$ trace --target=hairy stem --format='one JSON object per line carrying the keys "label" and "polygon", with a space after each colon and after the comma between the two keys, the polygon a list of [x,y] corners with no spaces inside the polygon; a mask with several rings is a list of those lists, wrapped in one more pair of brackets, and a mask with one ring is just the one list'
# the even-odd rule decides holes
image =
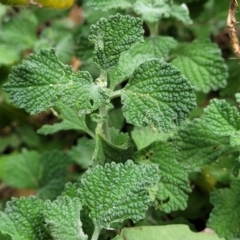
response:
{"label": "hairy stem", "polygon": [[101,229],[97,227],[95,227],[91,240],[97,240],[99,236]]}
{"label": "hairy stem", "polygon": [[101,125],[101,129],[103,132],[107,140],[111,141],[110,133],[109,131],[108,116],[107,106],[105,105],[101,106],[99,109],[99,113],[100,115],[103,119],[104,120],[100,123],[99,124]]}
{"label": "hairy stem", "polygon": [[110,95],[110,99],[113,99],[121,96],[122,92],[122,89],[118,90],[117,90],[111,93]]}
{"label": "hairy stem", "polygon": [[150,33],[150,37],[154,37],[158,36],[159,23],[157,22],[151,23],[153,22],[146,22],[147,25],[149,29]]}
{"label": "hairy stem", "polygon": [[237,0],[230,0],[229,10],[228,12],[227,23],[228,31],[230,39],[233,49],[234,52],[238,59],[240,59],[240,48],[238,39],[236,31],[236,20],[235,15],[236,9],[238,5],[238,4]]}

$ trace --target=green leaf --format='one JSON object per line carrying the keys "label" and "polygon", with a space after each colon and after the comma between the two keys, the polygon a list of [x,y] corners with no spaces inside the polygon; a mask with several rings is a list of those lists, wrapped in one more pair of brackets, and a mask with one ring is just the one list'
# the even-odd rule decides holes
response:
{"label": "green leaf", "polygon": [[13,154],[7,157],[0,158],[0,162],[4,159],[4,173],[2,177],[4,182],[10,186],[17,188],[25,188],[38,189],[37,195],[42,198],[46,199],[50,199],[54,198],[58,195],[63,191],[66,178],[67,166],[72,163],[72,159],[65,153],[56,150],[47,152],[40,154],[34,151],[26,151],[26,150],[19,154]]}
{"label": "green leaf", "polygon": [[217,159],[220,155],[229,150],[229,136],[220,136],[213,132],[208,129],[205,122],[200,119],[196,119],[189,123],[183,125],[175,135],[173,138],[174,144],[179,152],[178,156],[178,160],[184,164],[185,164],[186,168],[192,171],[197,170],[204,165],[208,164],[212,162]]}
{"label": "green leaf", "polygon": [[0,66],[3,65],[8,65],[12,64],[17,61],[19,57],[17,53],[16,55],[16,51],[12,48],[5,44],[1,44],[0,47]]}
{"label": "green leaf", "polygon": [[133,11],[140,15],[147,22],[158,22],[160,19],[165,18],[174,17],[179,20],[186,24],[190,24],[193,22],[192,21],[189,16],[189,12],[187,6],[184,4],[180,5],[173,4],[171,0],[136,0],[133,6]]}
{"label": "green leaf", "polygon": [[4,43],[10,47],[14,47],[13,48],[17,54],[21,51],[31,48],[32,48],[37,38],[36,33],[38,22],[36,16],[30,11],[26,10],[24,11],[20,11],[20,13],[11,18],[9,21],[4,22],[0,28],[1,33],[0,36],[0,44]]}
{"label": "green leaf", "polygon": [[137,126],[145,126],[152,123],[158,130],[166,132],[172,129],[172,123],[179,125],[181,121],[185,119],[190,111],[196,106],[195,101],[195,97],[192,86],[188,82],[186,78],[174,67],[167,63],[156,60],[152,60],[144,63],[137,69],[135,70],[128,83],[123,90],[121,97],[123,105],[123,114],[128,122]]}
{"label": "green leaf", "polygon": [[60,196],[56,200],[52,202],[48,200],[45,203],[45,209],[43,213],[45,222],[47,227],[48,228],[53,239],[62,240],[86,240],[89,238],[84,234],[82,230],[82,224],[80,220],[80,211],[82,208],[79,198],[71,198],[67,196]]}
{"label": "green leaf", "polygon": [[5,183],[12,187],[19,188],[30,188],[37,189],[39,186],[39,179],[41,178],[42,174],[43,166],[42,166],[40,161],[39,160],[39,155],[40,154],[35,151],[26,151],[26,150],[19,154],[12,154],[4,158],[7,158],[5,166],[5,172],[3,180]]}
{"label": "green leaf", "polygon": [[117,1],[113,0],[89,0],[86,2],[88,6],[95,9],[96,10],[107,11],[111,9],[119,8],[124,9],[130,8],[132,4],[135,0],[121,0]]}
{"label": "green leaf", "polygon": [[157,240],[161,239],[168,240],[185,240],[183,239],[190,240],[225,240],[223,239],[218,237],[217,234],[210,232],[212,233],[202,232],[195,232],[191,231],[187,225],[179,224],[174,224],[176,225],[158,226],[145,226],[126,228],[122,229],[120,236],[115,236],[117,237],[112,240],[123,240],[127,239],[136,240]]}
{"label": "green leaf", "polygon": [[66,153],[55,150],[54,151],[50,151],[43,153],[40,157],[40,161],[43,166],[42,172],[42,176],[39,182],[39,188],[37,194],[40,197],[44,199],[53,199],[57,197],[63,191],[66,180],[67,171],[67,167],[71,162],[72,164],[72,160]]}
{"label": "green leaf", "polygon": [[86,138],[87,137],[83,137],[79,139],[78,138],[77,145],[72,147],[68,153],[68,154],[77,164],[81,166],[81,168],[86,169],[93,163],[93,155],[95,147],[95,140]]}
{"label": "green leaf", "polygon": [[228,74],[227,67],[224,60],[221,56],[221,52],[219,48],[213,43],[207,39],[203,39],[199,40],[196,40],[189,44],[180,45],[178,49],[177,56],[171,63],[178,68],[192,83],[198,91],[203,91],[201,92],[207,93],[211,90],[217,90],[226,86]]}
{"label": "green leaf", "polygon": [[240,130],[240,116],[238,111],[236,107],[231,105],[224,100],[213,99],[210,103],[207,108],[204,109],[204,116],[203,118],[209,130],[221,136],[228,136],[235,133],[236,131]]}
{"label": "green leaf", "polygon": [[73,183],[69,182],[67,183],[66,184],[64,190],[61,195],[62,196],[67,196],[71,198],[75,198],[79,197],[78,190],[80,188],[80,184],[79,182],[75,182]]}
{"label": "green leaf", "polygon": [[43,217],[42,213],[44,209],[44,202],[41,200],[33,196],[27,198],[23,197],[17,199],[13,197],[11,202],[7,202],[6,207],[4,213],[0,212],[0,231],[7,234],[11,236],[13,240],[52,240],[52,239],[47,232],[43,225]]}
{"label": "green leaf", "polygon": [[138,150],[139,150],[146,147],[152,143],[156,141],[167,141],[167,140],[169,137],[169,132],[168,134],[164,133],[159,133],[156,128],[149,126],[142,128],[144,127],[136,127],[136,125],[131,133],[131,136],[136,145]]}
{"label": "green leaf", "polygon": [[[7,236],[11,236],[10,240],[13,237],[14,240],[22,240],[21,236],[18,233],[18,231],[14,223],[8,215],[4,212],[0,211],[0,232],[3,234],[7,234]],[[6,238],[6,235],[5,236]]]}
{"label": "green leaf", "polygon": [[208,226],[212,228],[221,237],[226,237],[227,239],[231,239],[240,235],[240,231],[239,227],[240,223],[240,201],[239,203],[240,195],[240,186],[239,181],[232,181],[230,189],[219,189],[212,192],[210,200],[214,207],[212,213],[210,214],[210,218],[208,222]]}
{"label": "green leaf", "polygon": [[174,147],[170,144],[166,142],[162,142],[156,141],[147,147],[139,151],[134,154],[133,159],[138,163],[154,163],[158,165],[160,172],[160,176],[159,189],[156,197],[159,200],[160,204],[159,206],[160,210],[170,213],[172,211],[180,210],[184,210],[187,206],[188,192],[191,192],[190,184],[188,180],[188,174],[184,166],[176,160],[176,151]]}
{"label": "green leaf", "polygon": [[128,134],[126,133],[121,133],[118,129],[110,128],[110,137],[111,141],[107,140],[105,136],[100,132],[97,133],[96,146],[96,150],[93,157],[95,162],[99,164],[102,164],[108,162],[115,162],[119,163],[124,162],[130,158],[134,150],[134,146],[132,141]]}
{"label": "green leaf", "polygon": [[62,119],[62,122],[53,124],[54,125],[48,125],[48,124],[43,126],[37,131],[38,133],[46,135],[55,133],[59,131],[66,130],[73,130],[71,129],[85,131],[92,134],[90,130],[88,128],[85,122],[85,115],[79,116],[76,111],[75,111],[66,105],[61,102],[57,102],[56,105],[56,110],[61,113],[60,114],[58,117]]}
{"label": "green leaf", "polygon": [[139,41],[143,41],[143,36],[142,19],[133,17],[117,14],[112,16],[107,19],[103,18],[99,20],[96,24],[90,27],[90,31],[89,40],[95,44],[95,49],[93,53],[93,62],[98,65],[100,69],[108,70],[117,65],[121,53],[127,50],[135,43]]}
{"label": "green leaf", "polygon": [[152,55],[146,54],[143,55],[139,53],[136,53],[136,54],[130,50],[130,51],[123,52],[120,57],[118,65],[113,69],[109,72],[110,83],[110,87],[113,89],[118,85],[129,78],[133,73],[135,69],[137,69],[142,63],[155,59]]}
{"label": "green leaf", "polygon": [[55,48],[56,50],[57,56],[59,57],[60,61],[64,63],[68,63],[71,59],[74,54],[74,41],[71,27],[71,22],[70,22],[66,20],[65,21],[61,20],[63,21],[55,21],[51,26],[44,29],[41,33],[39,40],[35,43],[34,50],[38,51],[42,49],[48,49]]}
{"label": "green leaf", "polygon": [[240,145],[240,131],[237,131],[233,133],[230,135],[230,145],[233,147],[239,147]]}
{"label": "green leaf", "polygon": [[158,36],[154,37],[146,38],[145,39],[144,43],[139,43],[133,46],[131,53],[132,51],[136,56],[137,52],[139,54],[147,54],[151,55],[156,58],[161,59],[161,60],[167,57],[168,57],[169,53],[170,50],[176,48],[177,44],[178,44],[176,40],[174,38],[167,36]]}
{"label": "green leaf", "polygon": [[155,186],[158,183],[159,177],[158,167],[154,164],[148,164],[136,165],[131,161],[127,161],[124,165],[115,163],[107,164],[104,167],[99,165],[92,169],[87,170],[81,179],[82,186],[79,190],[80,198],[83,202],[83,205],[87,205],[91,211],[90,216],[94,223],[95,227],[104,228],[109,228],[111,223],[116,222],[121,222],[126,219],[131,219],[136,222],[143,218],[150,202],[150,198],[147,192],[147,189]]}
{"label": "green leaf", "polygon": [[143,63],[157,58],[159,59],[163,59],[167,57],[170,49],[177,47],[177,42],[173,38],[169,37],[152,37],[150,38],[145,38],[144,43],[137,43],[127,51],[121,54],[119,62],[117,66],[109,72],[110,82],[111,88],[115,89],[114,88],[123,81],[129,78],[137,67],[138,67]]}
{"label": "green leaf", "polygon": [[88,72],[80,71],[73,73],[71,67],[67,65],[64,65],[60,62],[55,54],[55,50],[43,50],[39,53],[31,54],[28,59],[23,61],[22,64],[14,68],[12,73],[9,77],[9,81],[4,86],[4,90],[8,92],[13,103],[32,114],[38,113],[52,107],[59,98],[61,100],[67,105],[77,110],[81,114],[86,114],[95,110],[104,103],[105,103],[108,98],[106,91],[106,89],[99,86],[94,83],[92,78]]}

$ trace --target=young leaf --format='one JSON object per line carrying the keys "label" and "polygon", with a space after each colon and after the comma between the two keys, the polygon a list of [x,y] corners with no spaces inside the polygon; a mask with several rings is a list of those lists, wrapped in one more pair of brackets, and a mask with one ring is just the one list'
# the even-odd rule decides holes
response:
{"label": "young leaf", "polygon": [[61,102],[58,102],[54,105],[56,105],[56,110],[60,112],[60,116],[59,116],[62,120],[62,122],[53,124],[54,125],[45,125],[40,128],[37,132],[41,134],[47,135],[48,134],[52,134],[59,131],[64,130],[71,130],[71,129],[84,131],[90,134],[90,135],[94,135],[93,134],[88,128],[85,122],[85,115],[79,116],[76,111],[75,111],[66,105]]}
{"label": "young leaf", "polygon": [[207,127],[205,121],[204,123],[201,119],[197,119],[193,121],[182,126],[173,138],[174,144],[179,152],[178,156],[178,160],[184,163],[187,169],[191,171],[196,170],[205,165],[210,163],[215,160],[223,153],[229,150],[229,136],[220,136],[214,132],[210,131]]}
{"label": "young leaf", "polygon": [[188,197],[187,193],[191,191],[190,185],[188,179],[188,174],[184,166],[176,160],[176,151],[173,146],[166,142],[162,142],[156,141],[147,147],[139,151],[134,154],[133,159],[138,163],[153,163],[158,164],[159,169],[161,178],[160,177],[159,188],[156,198],[161,202],[159,209],[168,213],[172,211],[180,210],[184,210],[187,206],[187,201]]}
{"label": "young leaf", "polygon": [[41,200],[33,196],[27,198],[23,197],[18,199],[14,198],[9,202],[7,202],[6,207],[4,213],[0,211],[0,231],[5,234],[7,234],[11,236],[13,240],[52,240],[51,236],[47,232],[43,225],[43,217],[42,213],[44,209],[44,202]]}
{"label": "young leaf", "polygon": [[89,40],[95,44],[95,49],[93,53],[93,62],[98,65],[100,69],[104,70],[108,70],[117,65],[121,53],[127,50],[135,43],[139,41],[143,41],[143,36],[142,19],[133,17],[117,14],[112,16],[107,19],[103,18],[99,20],[96,24],[90,27],[90,31]]}
{"label": "young leaf", "polygon": [[123,114],[129,123],[139,126],[145,126],[152,123],[160,131],[166,132],[172,129],[172,123],[179,125],[181,121],[185,119],[190,111],[196,106],[195,101],[195,97],[192,86],[188,82],[186,78],[174,67],[167,63],[156,60],[152,60],[144,63],[135,70],[128,83],[123,90],[121,97],[123,105]]}
{"label": "young leaf", "polygon": [[98,133],[97,135],[96,146],[96,151],[93,158],[96,163],[101,164],[108,162],[115,162],[120,163],[124,162],[128,159],[130,159],[131,155],[132,154],[134,150],[134,146],[131,140],[131,139],[127,133],[120,133],[119,129],[110,128],[110,136],[111,142],[108,140],[106,138],[102,133]]}
{"label": "young leaf", "polygon": [[123,81],[130,77],[136,68],[140,66],[143,63],[155,59],[163,59],[167,57],[170,49],[177,47],[177,42],[173,38],[169,37],[152,37],[150,38],[145,38],[144,43],[137,43],[127,51],[122,53],[120,56],[119,62],[117,66],[109,72],[110,82],[111,88],[113,89],[119,84]]}
{"label": "young leaf", "polygon": [[198,91],[203,91],[201,92],[207,93],[211,90],[217,90],[226,86],[227,82],[228,73],[226,63],[225,65],[224,60],[221,56],[221,52],[219,48],[215,44],[206,39],[201,40],[196,40],[189,44],[181,45],[179,46],[179,50],[177,58],[172,61],[172,64],[178,68],[192,83]]}
{"label": "young leaf", "polygon": [[56,200],[52,202],[48,200],[45,203],[45,209],[43,213],[46,225],[49,230],[52,237],[57,240],[86,240],[89,238],[84,234],[82,230],[82,224],[80,220],[80,211],[82,208],[79,198],[71,198],[67,196],[59,196]]}
{"label": "young leaf", "polygon": [[230,189],[218,189],[212,192],[210,200],[214,207],[212,213],[210,214],[210,218],[208,222],[208,226],[212,228],[220,237],[224,237],[228,239],[232,239],[239,236],[240,232],[239,226],[240,224],[240,206],[239,202],[240,196],[240,186],[239,181],[232,181]]}
{"label": "young leaf", "polygon": [[55,50],[43,50],[38,53],[31,54],[28,60],[24,60],[21,65],[18,66],[13,69],[13,73],[9,77],[9,81],[4,85],[4,89],[8,92],[13,103],[33,114],[38,113],[54,106],[55,102],[59,99],[69,106],[77,110],[82,114],[90,113],[107,101],[108,97],[106,89],[94,84],[91,76],[88,72],[80,71],[73,73],[70,66],[64,65],[60,62],[55,54]]}
{"label": "young leaf", "polygon": [[136,145],[138,150],[140,150],[146,147],[152,143],[156,141],[167,141],[168,137],[169,139],[169,134],[165,133],[160,133],[154,128],[150,126],[144,127],[136,127],[136,125],[131,133],[131,136],[133,140]]}
{"label": "young leaf", "polygon": [[186,24],[190,24],[193,22],[192,21],[189,16],[189,12],[187,7],[185,4],[180,6],[172,3],[172,1],[168,0],[158,1],[160,0],[136,0],[133,6],[133,11],[140,15],[147,22],[157,22],[162,18],[168,18],[172,16],[185,23]]}
{"label": "young leaf", "polygon": [[210,103],[208,107],[204,109],[204,116],[203,118],[209,130],[221,136],[228,136],[234,133],[239,130],[240,130],[240,116],[238,111],[236,107],[230,105],[224,100],[213,99]]}
{"label": "young leaf", "polygon": [[148,188],[156,186],[159,179],[159,174],[157,166],[154,164],[147,164],[137,165],[129,160],[124,165],[115,163],[107,164],[103,167],[99,165],[92,169],[87,170],[81,179],[81,187],[79,190],[80,198],[83,202],[83,204],[88,206],[91,211],[90,216],[94,223],[95,227],[102,228],[109,228],[111,223],[116,222],[121,222],[126,219],[131,219],[136,222],[143,218],[150,202],[150,198],[147,191]]}

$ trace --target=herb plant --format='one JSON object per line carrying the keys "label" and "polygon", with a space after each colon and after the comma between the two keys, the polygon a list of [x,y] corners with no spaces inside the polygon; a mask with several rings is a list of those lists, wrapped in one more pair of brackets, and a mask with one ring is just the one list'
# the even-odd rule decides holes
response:
{"label": "herb plant", "polygon": [[[238,199],[240,192],[238,172],[240,167],[239,149],[240,143],[240,115],[237,107],[224,99],[211,99],[205,108],[200,108],[200,96],[227,87],[228,67],[217,45],[206,38],[198,38],[193,41],[179,41],[171,36],[160,36],[161,23],[168,19],[191,29],[192,20],[187,5],[169,0],[160,1],[154,0],[89,0],[82,4],[86,14],[86,22],[81,26],[70,27],[64,22],[53,22],[49,28],[45,28],[37,38],[35,31],[40,22],[47,21],[35,10],[23,10],[8,22],[1,22],[0,52],[7,54],[0,58],[0,64],[4,66],[20,60],[24,51],[32,48],[32,53],[14,67],[3,87],[13,105],[23,109],[32,115],[49,110],[60,120],[56,123],[43,125],[36,131],[42,135],[54,134],[60,131],[74,130],[78,135],[77,143],[65,152],[58,147],[44,145],[41,141],[36,146],[28,140],[28,148],[0,157],[0,178],[5,184],[14,188],[34,189],[34,196],[15,198],[8,202],[0,214],[0,240],[41,240],[130,239],[188,239],[219,239],[218,236],[230,239],[240,236],[239,205]],[[206,224],[217,234],[194,233],[183,225],[170,225],[175,222],[169,219],[187,214],[194,191],[194,186],[210,194],[210,201],[207,205],[211,212]],[[74,54],[79,55],[82,61],[82,69],[75,71],[67,64]],[[81,170],[77,177],[69,176],[69,167],[77,165]],[[15,30],[27,19],[31,22],[22,33]],[[54,1],[41,1],[44,6],[60,8]],[[96,16],[91,15],[93,10],[101,16],[106,16],[95,21]],[[236,102],[240,103],[240,93],[236,93]],[[8,11],[2,5],[3,15]],[[160,219],[168,219],[163,223]]]}

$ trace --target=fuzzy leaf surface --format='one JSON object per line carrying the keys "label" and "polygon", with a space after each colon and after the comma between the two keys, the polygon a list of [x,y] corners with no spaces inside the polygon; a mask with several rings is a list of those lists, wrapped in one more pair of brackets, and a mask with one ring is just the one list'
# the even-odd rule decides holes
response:
{"label": "fuzzy leaf surface", "polygon": [[28,59],[23,61],[19,66],[13,68],[13,72],[9,77],[9,81],[4,86],[4,90],[8,92],[11,100],[15,104],[19,107],[24,109],[31,114],[35,114],[54,106],[55,102],[60,99],[61,100],[70,107],[76,109],[80,114],[84,114],[92,112],[105,102],[108,97],[105,89],[95,84],[90,74],[85,71],[78,71],[77,73],[73,73],[71,67],[67,65],[63,65],[58,59],[55,53],[55,50],[41,50],[39,53],[31,54]]}
{"label": "fuzzy leaf surface", "polygon": [[80,211],[82,208],[79,198],[71,198],[67,196],[60,196],[56,200],[52,202],[48,200],[45,204],[45,209],[43,213],[46,224],[48,228],[53,239],[62,240],[86,240],[89,238],[84,234],[82,230],[82,224],[80,220]]}
{"label": "fuzzy leaf surface", "polygon": [[177,5],[172,3],[172,1],[168,0],[136,0],[133,6],[133,11],[140,15],[147,22],[152,22],[154,23],[159,21],[160,19],[165,18],[173,17],[181,21],[186,24],[190,24],[193,22],[192,21],[189,16],[189,12],[187,6],[185,5]]}
{"label": "fuzzy leaf surface", "polygon": [[218,158],[224,152],[228,151],[229,147],[229,136],[220,136],[211,131],[206,127],[206,123],[203,122],[202,119],[197,119],[189,123],[183,125],[175,135],[173,138],[174,144],[179,152],[178,156],[178,160],[184,163],[187,169],[191,171],[196,170],[203,166],[212,162]]}
{"label": "fuzzy leaf surface", "polygon": [[104,228],[109,228],[111,223],[116,222],[121,222],[126,219],[131,219],[136,222],[143,218],[150,202],[150,198],[146,189],[156,186],[159,180],[159,174],[157,166],[155,164],[139,165],[134,164],[133,162],[129,160],[124,165],[122,164],[111,163],[104,166],[97,165],[95,168],[87,170],[81,179],[81,187],[79,190],[80,198],[83,202],[91,211],[90,216],[94,223],[95,227]]}
{"label": "fuzzy leaf surface", "polygon": [[89,132],[89,130],[85,122],[85,116],[83,115],[79,116],[76,111],[75,111],[66,105],[61,102],[57,102],[59,103],[56,103],[56,110],[60,113],[59,118],[63,119],[62,120],[61,122],[51,125],[47,124],[41,127],[37,132],[41,134],[46,135],[55,133],[59,131],[66,130],[73,130],[71,129],[85,131]]}
{"label": "fuzzy leaf surface", "polygon": [[240,186],[239,181],[232,181],[230,189],[220,189],[214,190],[211,194],[210,200],[214,207],[210,215],[210,218],[208,222],[208,226],[212,228],[220,237],[224,237],[228,239],[232,239],[239,236],[240,232],[239,226],[240,224]]}
{"label": "fuzzy leaf surface", "polygon": [[80,183],[78,182],[73,182],[75,183],[69,182],[65,184],[65,186],[64,190],[61,195],[62,196],[66,196],[72,198],[77,198],[79,197],[78,190],[80,187]]}
{"label": "fuzzy leaf surface", "polygon": [[228,73],[227,69],[227,65],[224,63],[224,59],[222,58],[220,49],[213,43],[209,40],[202,39],[200,40],[196,40],[189,44],[181,45],[177,53],[178,56],[171,63],[178,68],[191,82],[195,86],[196,90],[201,91],[207,93],[211,90],[215,91],[226,86],[227,82]]}
{"label": "fuzzy leaf surface", "polygon": [[99,68],[104,70],[108,70],[117,65],[121,53],[127,50],[135,43],[139,41],[143,41],[143,36],[142,19],[133,17],[118,14],[111,16],[107,19],[103,18],[99,20],[96,24],[91,26],[90,29],[89,40],[95,44],[95,49],[93,53],[93,62],[100,67]]}
{"label": "fuzzy leaf surface", "polygon": [[156,60],[152,60],[144,63],[136,69],[124,89],[121,96],[123,107],[123,114],[128,122],[137,126],[145,126],[152,123],[160,131],[166,132],[172,129],[172,123],[179,125],[181,121],[185,119],[190,111],[196,106],[195,101],[195,96],[192,87],[186,78],[174,67],[167,63]]}
{"label": "fuzzy leaf surface", "polygon": [[176,151],[174,147],[168,143],[164,142],[156,141],[151,144],[147,147],[139,151],[134,154],[133,159],[138,163],[154,163],[158,165],[160,172],[160,176],[159,189],[157,194],[157,198],[161,203],[159,209],[168,213],[172,211],[180,210],[184,210],[187,206],[188,192],[191,192],[190,184],[188,180],[188,174],[183,164],[179,163],[176,159]]}
{"label": "fuzzy leaf surface", "polygon": [[44,202],[41,200],[33,196],[27,197],[29,198],[22,197],[18,199],[14,198],[11,201],[7,202],[6,207],[4,213],[0,213],[0,230],[2,233],[6,233],[11,236],[13,240],[52,240],[51,236],[47,232],[43,225],[43,215],[42,213],[44,209]]}
{"label": "fuzzy leaf surface", "polygon": [[229,105],[225,100],[221,100],[215,99],[211,100],[210,104],[204,110],[204,115],[203,120],[204,118],[205,123],[207,123],[207,128],[211,131],[221,136],[224,135],[224,136],[228,136],[234,133],[239,130],[240,130],[240,116],[238,111],[236,107]]}

